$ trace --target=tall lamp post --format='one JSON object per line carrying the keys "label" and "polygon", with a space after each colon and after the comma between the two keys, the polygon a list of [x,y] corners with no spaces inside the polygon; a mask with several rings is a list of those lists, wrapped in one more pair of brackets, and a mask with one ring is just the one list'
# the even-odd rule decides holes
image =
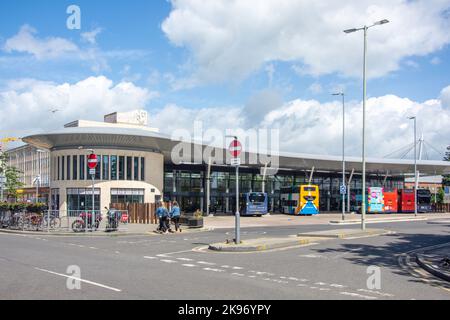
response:
{"label": "tall lamp post", "polygon": [[414,122],[414,174],[415,178],[414,191],[414,198],[415,202],[414,211],[416,218],[418,214],[417,197],[418,184],[417,167],[417,119],[414,115],[414,117],[409,117],[409,120],[413,120]]}
{"label": "tall lamp post", "polygon": [[342,98],[342,110],[343,114],[342,121],[343,119],[342,134],[342,184],[341,188],[342,200],[342,220],[345,220],[345,199],[347,192],[345,177],[345,169],[346,171],[345,164],[345,93],[341,92],[340,93],[336,93],[332,95],[335,96],[341,96]]}
{"label": "tall lamp post", "polygon": [[39,203],[39,189],[42,178],[41,175],[42,175],[41,170],[41,154],[46,152],[43,150],[38,149],[36,150],[38,157],[38,165],[37,163],[38,170],[38,174],[37,174],[35,179],[36,187],[36,197],[35,202],[36,204]]}
{"label": "tall lamp post", "polygon": [[366,229],[365,219],[366,213],[366,168],[365,145],[365,133],[366,111],[366,80],[367,58],[366,60],[367,52],[367,33],[368,29],[375,26],[389,23],[389,20],[385,19],[377,22],[369,26],[365,26],[360,28],[356,28],[344,30],[347,34],[363,30],[364,32],[364,44],[363,67],[363,126],[362,159],[362,197],[361,220],[361,225],[362,231]]}
{"label": "tall lamp post", "polygon": [[[239,157],[240,151],[234,150],[230,150],[230,151],[235,154],[233,155],[234,159],[236,162],[231,165],[235,165],[236,177],[236,202],[235,223],[235,241],[236,245],[241,243],[240,236],[240,224],[239,191],[239,171],[240,159]],[[234,139],[232,143],[233,147],[237,149],[239,144],[238,137],[236,136],[226,136],[226,138],[232,138]]]}

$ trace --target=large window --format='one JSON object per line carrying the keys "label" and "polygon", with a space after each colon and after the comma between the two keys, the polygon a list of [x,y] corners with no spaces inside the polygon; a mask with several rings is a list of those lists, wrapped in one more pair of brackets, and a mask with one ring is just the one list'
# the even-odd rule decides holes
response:
{"label": "large window", "polygon": [[72,173],[72,180],[77,180],[78,178],[78,174],[76,173],[78,173],[77,156],[73,156]]}
{"label": "large window", "polygon": [[144,181],[145,181],[145,158],[143,157],[141,157],[141,173],[140,171],[141,179],[139,180]]}
{"label": "large window", "polygon": [[119,156],[119,171],[118,169],[119,180],[125,180],[125,157],[123,156]]}
{"label": "large window", "polygon": [[86,174],[86,169],[85,162],[86,156],[84,155],[80,155],[79,158],[79,165],[80,175],[79,173],[80,180],[85,180]]}
{"label": "large window", "polygon": [[57,180],[59,181],[61,177],[60,173],[61,167],[60,162],[61,164],[61,159],[58,155],[57,160]]}
{"label": "large window", "polygon": [[111,180],[116,180],[118,179],[117,170],[118,169],[117,166],[118,165],[117,160],[117,156],[111,156],[110,160],[111,162]]}
{"label": "large window", "polygon": [[71,156],[67,156],[66,158],[67,164],[67,174],[66,179],[69,180],[70,180],[71,172],[70,168],[71,164]]}
{"label": "large window", "polygon": [[103,175],[102,180],[108,180],[110,179],[109,174],[109,156],[105,155],[103,157],[102,172],[103,170],[102,175]]}
{"label": "large window", "polygon": [[65,173],[65,158],[63,155],[61,158],[61,180],[66,180],[64,179]]}
{"label": "large window", "polygon": [[[67,188],[67,209],[72,217],[73,216],[77,215],[82,212],[77,212],[79,211],[88,210],[92,210],[92,188]],[[95,188],[94,191],[94,198],[95,210],[100,210],[100,189]]]}
{"label": "large window", "polygon": [[95,169],[95,180],[101,180],[101,166],[102,160],[101,162],[102,157],[101,155],[97,155],[98,162],[97,163],[97,167]]}
{"label": "large window", "polygon": [[126,157],[126,179],[128,180],[132,180],[132,157]]}
{"label": "large window", "polygon": [[138,157],[134,157],[133,159],[134,175],[133,180],[138,181],[139,179],[139,159]]}
{"label": "large window", "polygon": [[144,203],[144,193],[145,193],[144,189],[111,189],[111,203]]}

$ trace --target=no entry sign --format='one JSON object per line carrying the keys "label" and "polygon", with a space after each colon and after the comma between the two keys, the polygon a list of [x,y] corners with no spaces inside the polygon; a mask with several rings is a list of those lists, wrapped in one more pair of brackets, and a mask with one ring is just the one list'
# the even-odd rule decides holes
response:
{"label": "no entry sign", "polygon": [[242,147],[241,143],[237,140],[233,140],[230,145],[229,147],[229,151],[230,153],[233,158],[238,158],[240,155],[242,151]]}
{"label": "no entry sign", "polygon": [[95,169],[97,166],[98,162],[97,155],[93,154],[89,154],[87,162],[89,169]]}

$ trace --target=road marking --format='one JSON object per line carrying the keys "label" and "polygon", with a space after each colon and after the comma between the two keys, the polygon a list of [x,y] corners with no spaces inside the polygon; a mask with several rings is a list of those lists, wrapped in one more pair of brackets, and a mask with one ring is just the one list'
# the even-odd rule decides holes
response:
{"label": "road marking", "polygon": [[232,269],[237,270],[241,270],[245,268],[240,267],[232,267]]}
{"label": "road marking", "polygon": [[173,263],[177,263],[177,261],[166,259],[161,259],[163,260],[159,260],[162,262],[172,264]]}
{"label": "road marking", "polygon": [[208,268],[204,268],[202,269],[206,271],[219,272],[225,272],[225,270],[220,269]]}
{"label": "road marking", "polygon": [[346,286],[338,284],[330,284],[330,287],[339,288],[345,288]]}
{"label": "road marking", "polygon": [[196,263],[204,265],[210,265],[211,266],[216,265],[216,263],[212,263],[203,261],[199,261]]}
{"label": "road marking", "polygon": [[234,276],[244,277],[245,275],[244,274],[236,273],[232,273],[233,277]]}
{"label": "road marking", "polygon": [[45,272],[50,274],[57,275],[63,277],[72,279],[85,283],[100,287],[117,292],[121,292],[122,290],[108,286],[98,283],[83,279],[72,276],[67,276],[69,275],[62,274],[47,270],[35,267],[34,269],[39,270],[37,271]]}
{"label": "road marking", "polygon": [[190,267],[193,268],[191,267],[196,267],[196,265],[192,264],[183,264],[182,266],[186,267]]}
{"label": "road marking", "polygon": [[159,258],[149,256],[145,256],[142,258],[153,260],[157,259]]}
{"label": "road marking", "polygon": [[359,298],[361,298],[369,300],[375,300],[379,298],[369,296],[361,295],[356,293],[344,292],[340,292],[341,295],[345,295],[354,297]]}
{"label": "road marking", "polygon": [[167,257],[167,255],[171,255],[175,254],[182,253],[192,252],[192,250],[186,250],[182,251],[174,252],[159,254],[156,256],[161,257]]}
{"label": "road marking", "polygon": [[93,247],[89,247],[89,249],[97,250],[99,248]]}
{"label": "road marking", "polygon": [[185,258],[177,258],[177,260],[184,261],[195,261],[193,259]]}
{"label": "road marking", "polygon": [[356,291],[361,292],[372,294],[374,294],[385,297],[394,297],[394,295],[392,294],[385,293],[371,290],[363,289],[359,289]]}

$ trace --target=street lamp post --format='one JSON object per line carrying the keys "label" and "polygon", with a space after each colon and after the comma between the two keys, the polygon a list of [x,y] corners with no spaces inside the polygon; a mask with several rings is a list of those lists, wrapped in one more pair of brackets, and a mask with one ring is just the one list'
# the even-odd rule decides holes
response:
{"label": "street lamp post", "polygon": [[414,116],[415,117],[410,117],[409,119],[414,121],[414,174],[415,178],[414,191],[414,198],[415,202],[414,211],[416,218],[418,214],[417,197],[418,184],[417,167],[417,125],[416,127],[417,122],[417,118]]}
{"label": "street lamp post", "polygon": [[38,149],[36,150],[38,157],[38,163],[37,165],[38,169],[38,173],[36,177],[36,197],[35,202],[36,204],[39,203],[39,189],[42,177],[40,176],[42,175],[41,170],[41,154],[44,153],[45,153],[45,151]]}
{"label": "street lamp post", "polygon": [[341,189],[342,197],[342,220],[345,220],[345,199],[347,192],[346,188],[345,173],[346,168],[345,165],[345,93],[341,92],[342,93],[336,93],[332,95],[335,96],[342,96],[342,110],[343,114],[342,121],[343,119],[342,134],[342,191]]}
{"label": "street lamp post", "polygon": [[365,219],[366,213],[366,169],[365,146],[365,133],[366,111],[366,85],[367,53],[367,33],[368,29],[375,26],[389,23],[389,20],[385,19],[377,22],[370,26],[365,26],[361,28],[356,28],[344,30],[347,34],[363,30],[364,32],[364,44],[363,67],[363,123],[362,162],[362,197],[361,220],[361,225],[362,231],[366,229]]}

